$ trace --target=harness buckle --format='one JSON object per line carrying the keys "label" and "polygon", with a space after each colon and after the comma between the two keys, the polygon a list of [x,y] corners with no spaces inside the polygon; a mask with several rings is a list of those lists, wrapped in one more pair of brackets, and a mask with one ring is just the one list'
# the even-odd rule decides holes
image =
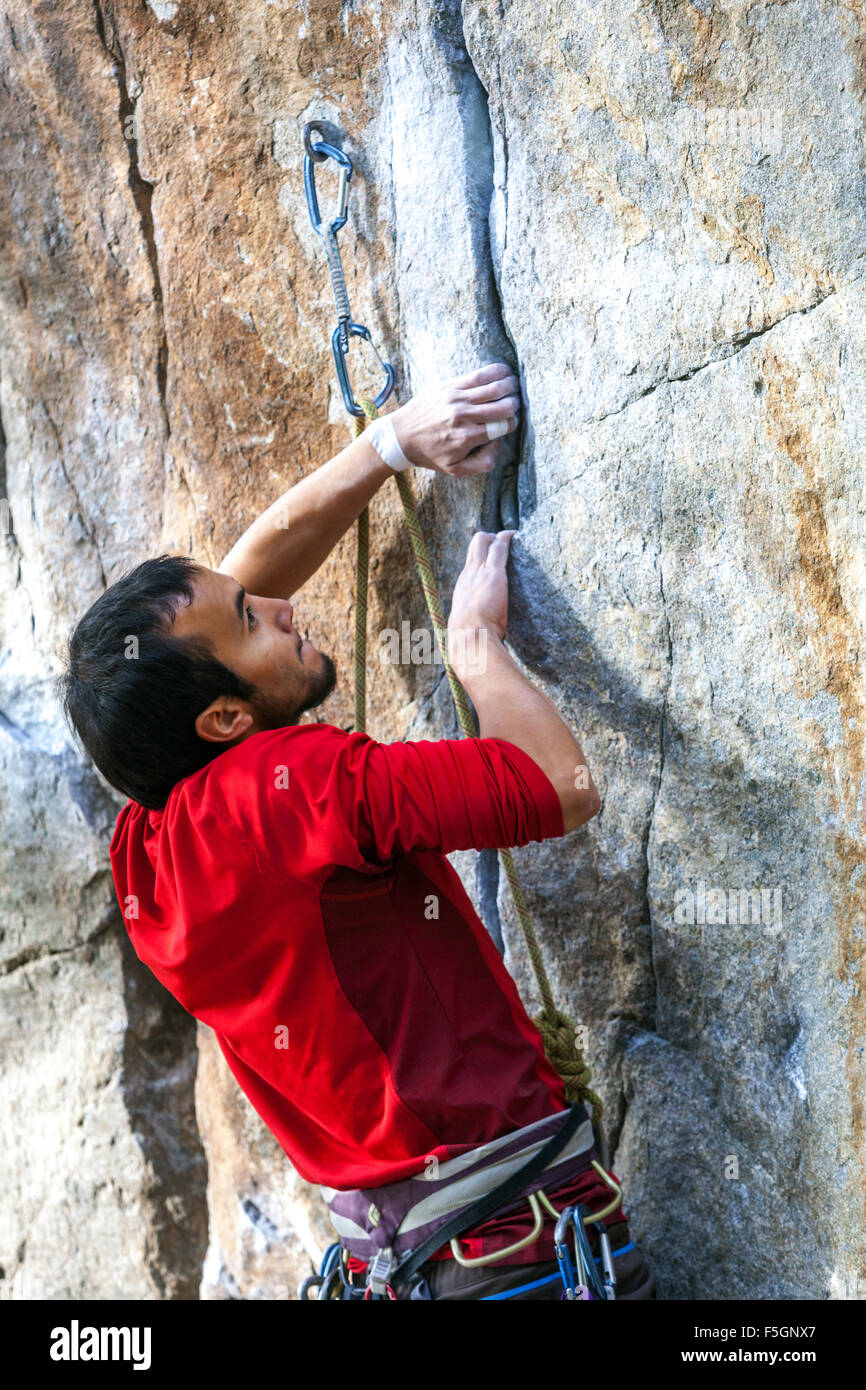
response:
{"label": "harness buckle", "polygon": [[393,1252],[389,1246],[377,1253],[375,1257],[368,1267],[364,1297],[365,1301],[371,1299],[374,1295],[379,1297],[386,1296],[396,1301],[396,1296],[387,1281],[393,1266]]}

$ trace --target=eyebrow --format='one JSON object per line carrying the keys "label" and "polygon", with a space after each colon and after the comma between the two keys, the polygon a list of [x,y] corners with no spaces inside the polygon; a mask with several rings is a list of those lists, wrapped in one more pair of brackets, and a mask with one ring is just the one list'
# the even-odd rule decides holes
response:
{"label": "eyebrow", "polygon": [[246,625],[244,611],[244,604],[246,593],[244,587],[239,585],[235,604],[238,615],[243,629],[246,630]]}

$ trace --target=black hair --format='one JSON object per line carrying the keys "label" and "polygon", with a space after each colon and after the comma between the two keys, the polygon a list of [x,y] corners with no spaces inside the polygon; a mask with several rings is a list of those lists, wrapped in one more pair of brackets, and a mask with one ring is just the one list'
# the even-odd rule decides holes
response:
{"label": "black hair", "polygon": [[163,808],[173,785],[226,750],[225,744],[201,739],[195,730],[195,718],[222,694],[250,700],[256,688],[218,660],[206,639],[174,637],[168,629],[181,603],[193,599],[195,578],[202,568],[188,557],[163,555],[138,565],[107,589],[78,622],[69,638],[67,667],[57,682],[62,709],[94,764],[113,787],[148,809]]}

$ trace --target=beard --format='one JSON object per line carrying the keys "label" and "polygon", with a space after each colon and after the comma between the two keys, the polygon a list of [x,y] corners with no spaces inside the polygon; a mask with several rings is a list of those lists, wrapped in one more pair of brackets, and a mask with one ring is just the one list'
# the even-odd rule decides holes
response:
{"label": "beard", "polygon": [[336,684],[337,674],[335,664],[327,654],[318,652],[319,663],[317,668],[307,672],[308,681],[301,695],[285,696],[265,695],[258,691],[251,697],[250,704],[260,730],[271,730],[296,724],[302,714],[321,705],[332,692]]}
{"label": "beard", "polygon": [[319,652],[320,662],[320,669],[311,675],[310,683],[307,693],[297,711],[298,716],[317,707],[325,701],[332,692],[336,684],[337,674],[335,664],[327,654]]}

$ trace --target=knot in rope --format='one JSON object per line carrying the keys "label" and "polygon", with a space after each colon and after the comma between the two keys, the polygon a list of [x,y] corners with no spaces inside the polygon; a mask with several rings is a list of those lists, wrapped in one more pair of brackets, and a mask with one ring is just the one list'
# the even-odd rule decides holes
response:
{"label": "knot in rope", "polygon": [[548,1060],[561,1077],[568,1100],[574,1102],[591,1103],[593,1119],[599,1119],[603,1112],[603,1104],[598,1095],[590,1088],[591,1072],[578,1045],[576,1027],[568,1016],[555,1008],[552,1013],[544,1009],[532,1020],[540,1033]]}

